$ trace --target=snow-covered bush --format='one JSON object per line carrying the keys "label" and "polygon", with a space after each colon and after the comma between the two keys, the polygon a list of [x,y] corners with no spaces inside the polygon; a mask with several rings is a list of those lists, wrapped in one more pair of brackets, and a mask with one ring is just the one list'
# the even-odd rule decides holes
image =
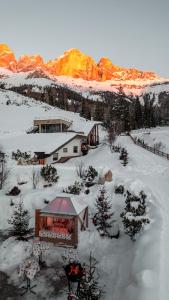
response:
{"label": "snow-covered bush", "polygon": [[119,145],[112,145],[112,150],[115,152],[120,153],[121,149],[121,146]]}
{"label": "snow-covered bush", "polygon": [[121,214],[122,221],[124,226],[125,233],[130,236],[131,240],[135,241],[136,237],[136,233],[137,234],[143,229],[145,224],[150,222],[146,214],[146,207],[145,200],[147,196],[146,195],[142,190],[139,195],[140,196],[137,196],[127,191],[126,206],[124,210]]}
{"label": "snow-covered bush", "polygon": [[123,194],[125,190],[125,189],[123,185],[117,185],[119,186],[115,186],[114,191],[116,194]]}
{"label": "snow-covered bush", "polygon": [[165,146],[160,140],[160,142],[156,142],[154,145],[154,149],[157,150],[162,150],[166,147]]}
{"label": "snow-covered bush", "polygon": [[91,166],[89,166],[86,170],[83,179],[85,182],[85,186],[88,187],[92,186],[94,183],[95,178],[98,176],[98,171],[97,173],[96,169]]}
{"label": "snow-covered bush", "polygon": [[18,149],[15,153],[13,150],[12,155],[12,159],[14,159],[18,161],[20,158],[24,158],[22,159],[27,160],[31,158],[31,157],[30,153],[24,152],[22,152]]}
{"label": "snow-covered bush", "polygon": [[88,168],[85,168],[83,163],[81,162],[77,168],[76,169],[77,174],[82,180],[85,186],[88,187],[92,186],[94,183],[94,181],[98,175],[97,169],[93,168],[93,166],[89,166]]}
{"label": "snow-covered bush", "polygon": [[58,181],[59,177],[57,173],[57,169],[54,167],[50,165],[45,165],[47,166],[42,167],[41,171],[41,175],[44,179],[46,182],[51,183],[56,183]]}
{"label": "snow-covered bush", "polygon": [[73,185],[68,186],[68,187],[63,189],[63,192],[66,193],[72,194],[79,195],[83,187],[83,184],[77,181],[75,181]]}
{"label": "snow-covered bush", "polygon": [[11,196],[16,196],[20,194],[21,190],[16,186],[15,186],[7,193],[6,194],[6,195]]}
{"label": "snow-covered bush", "polygon": [[95,203],[97,211],[94,216],[93,219],[93,223],[96,227],[100,235],[104,237],[111,237],[109,231],[112,226],[112,218],[113,214],[112,211],[112,207],[111,203],[107,199],[105,187],[103,186],[100,190],[100,192],[97,198],[96,199],[96,203]]}
{"label": "snow-covered bush", "polygon": [[29,233],[29,224],[30,216],[28,210],[27,211],[24,207],[23,201],[24,200],[20,199],[19,203],[14,206],[14,210],[12,215],[8,222],[8,223],[13,226],[10,229],[10,233],[14,236],[16,236],[18,240],[25,240],[25,235]]}
{"label": "snow-covered bush", "polygon": [[122,148],[121,151],[119,158],[121,160],[122,160],[123,167],[124,165],[125,167],[128,163],[128,153],[126,149],[124,148]]}

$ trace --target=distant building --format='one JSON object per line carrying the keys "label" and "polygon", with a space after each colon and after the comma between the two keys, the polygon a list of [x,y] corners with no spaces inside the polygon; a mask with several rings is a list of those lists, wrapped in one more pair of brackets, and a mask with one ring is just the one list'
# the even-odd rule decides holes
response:
{"label": "distant building", "polygon": [[35,119],[34,122],[34,126],[32,129],[31,134],[32,132],[41,133],[49,133],[70,132],[75,132],[81,134],[83,134],[86,139],[86,143],[91,146],[95,146],[95,145],[99,144],[99,125],[103,123],[100,122],[87,120],[78,116],[78,118],[72,118],[72,120],[69,120],[63,117],[64,116],[60,117],[56,115],[55,117],[53,116],[47,116]]}
{"label": "distant building", "polygon": [[69,112],[61,110],[56,110],[56,115],[54,116],[48,112],[40,117],[35,119],[32,127],[28,131],[27,129],[27,134],[9,137],[9,139],[2,139],[2,144],[7,150],[12,152],[18,150],[18,149],[22,152],[29,152],[36,155],[38,163],[41,164],[50,164],[60,162],[64,162],[70,158],[71,158],[87,154],[90,147],[97,146],[99,143],[99,125],[103,123],[100,122],[87,120],[79,116],[79,114]]}

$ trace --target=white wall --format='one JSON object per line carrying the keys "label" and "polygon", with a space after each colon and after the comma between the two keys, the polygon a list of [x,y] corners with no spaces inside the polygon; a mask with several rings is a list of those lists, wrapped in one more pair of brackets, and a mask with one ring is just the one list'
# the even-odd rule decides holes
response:
{"label": "white wall", "polygon": [[[61,148],[57,151],[55,152],[58,153],[58,160],[62,157],[66,157],[71,156],[71,157],[80,156],[82,155],[81,148],[81,139],[83,138],[77,137],[72,140],[73,141],[68,142],[65,146]],[[53,155],[52,155],[46,159],[46,164],[50,164],[56,162],[58,162],[54,160],[53,159]],[[78,152],[76,153],[73,152],[73,147],[76,146],[78,147]],[[63,148],[67,148],[67,153],[63,152]]]}

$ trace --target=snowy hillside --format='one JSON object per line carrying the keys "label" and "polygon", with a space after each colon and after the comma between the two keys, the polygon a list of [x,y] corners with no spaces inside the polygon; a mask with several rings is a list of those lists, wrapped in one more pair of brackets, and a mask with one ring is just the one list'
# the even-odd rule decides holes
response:
{"label": "snowy hillside", "polygon": [[79,114],[63,110],[56,107],[51,106],[42,102],[26,97],[14,92],[10,91],[0,90],[0,136],[4,137],[4,134],[11,135],[17,135],[25,133],[26,135],[26,131],[33,126],[33,120],[40,118],[44,119],[53,117],[56,118],[62,118],[67,121],[71,122],[73,119],[73,125],[69,128],[76,131],[80,131],[83,129],[84,132],[88,131],[93,123],[79,116]]}
{"label": "snowy hillside", "polygon": [[169,132],[168,127],[159,128],[157,127],[155,128],[151,128],[151,130],[147,129],[148,130],[144,129],[136,130],[132,132],[132,136],[136,137],[142,140],[148,145],[152,147],[157,147],[159,151],[160,150],[164,152],[169,153]]}
{"label": "snowy hillside", "polygon": [[[113,175],[113,181],[104,183],[108,198],[112,204],[113,220],[120,229],[120,235],[118,239],[101,237],[91,221],[96,210],[95,201],[101,187],[98,183],[91,187],[88,195],[82,190],[80,196],[89,208],[89,229],[81,233],[78,248],[78,253],[81,261],[87,262],[90,250],[97,261],[97,270],[99,274],[99,284],[105,292],[102,299],[109,300],[169,300],[169,264],[168,260],[169,246],[168,238],[169,234],[169,220],[168,216],[169,206],[168,198],[169,192],[169,161],[159,157],[135,145],[128,136],[120,136],[116,142],[127,149],[129,158],[127,166],[123,166],[119,158],[119,153],[110,152],[106,130],[101,131],[101,143],[97,148],[92,150],[85,156],[72,159],[63,164],[55,164],[60,179],[51,187],[44,188],[42,177],[36,189],[33,189],[32,176],[33,169],[40,170],[41,166],[17,165],[16,161],[11,159],[11,155],[7,152],[7,162],[9,174],[3,188],[0,192],[0,276],[4,276],[4,286],[8,285],[8,291],[12,294],[10,299],[20,299],[19,288],[22,284],[17,271],[20,264],[26,258],[30,256],[32,244],[32,240],[25,242],[16,240],[12,237],[8,237],[7,231],[9,227],[8,220],[13,211],[14,207],[10,205],[11,201],[15,204],[19,202],[20,196],[7,196],[6,193],[10,191],[13,186],[19,186],[24,203],[31,215],[30,226],[34,229],[34,216],[36,208],[43,208],[46,200],[51,201],[58,195],[62,195],[63,189],[69,185],[81,180],[77,174],[77,166],[82,162],[85,167],[92,165],[101,175],[105,170],[111,170]],[[15,92],[0,90],[0,146],[6,138],[10,142],[14,136],[26,136],[26,130],[31,127],[34,119],[42,115],[61,116],[67,119],[72,119],[72,114],[77,127],[79,123],[86,125],[86,121],[77,114],[57,109],[48,105],[20,95]],[[64,300],[67,296],[67,282],[64,278],[62,256],[64,249],[52,245],[50,249],[44,256],[48,267],[40,272],[36,280],[37,286],[35,290],[37,295],[33,296],[29,294],[22,297],[23,300],[42,299],[55,300],[53,299]],[[143,190],[147,194],[146,205],[146,214],[150,221],[138,235],[135,243],[125,233],[120,215],[124,209],[127,190],[137,195]],[[167,153],[169,142],[168,127],[151,130],[146,141],[161,141],[165,143]],[[115,193],[115,187],[122,184],[126,192],[122,195]],[[142,138],[143,132],[134,132]],[[23,185],[18,184],[25,181]],[[7,103],[10,99],[11,104]]]}

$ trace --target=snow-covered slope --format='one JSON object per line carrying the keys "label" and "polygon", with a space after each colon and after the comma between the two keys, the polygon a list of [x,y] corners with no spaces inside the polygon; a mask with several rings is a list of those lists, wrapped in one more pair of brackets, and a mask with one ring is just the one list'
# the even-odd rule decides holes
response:
{"label": "snow-covered slope", "polygon": [[[111,169],[113,173],[113,182],[106,183],[105,187],[108,193],[109,199],[113,205],[114,219],[120,221],[120,214],[125,204],[125,197],[114,194],[114,188],[116,184],[122,184],[131,191],[137,193],[144,189],[148,196],[147,204],[148,208],[148,213],[151,223],[138,237],[137,241],[133,243],[128,237],[124,235],[122,225],[120,222],[121,234],[119,239],[101,239],[92,224],[91,219],[95,209],[95,200],[100,187],[96,185],[91,190],[89,195],[82,194],[83,200],[89,207],[90,230],[81,234],[78,250],[81,261],[86,261],[90,251],[98,261],[97,268],[100,275],[100,283],[104,288],[105,291],[104,300],[168,300],[169,291],[168,288],[168,274],[169,276],[168,255],[169,245],[167,241],[168,231],[169,226],[168,221],[168,196],[169,190],[168,181],[169,167],[166,161],[161,158],[157,157],[143,149],[139,148],[130,141],[128,137],[120,137],[118,142],[127,147],[129,154],[129,163],[127,167],[123,167],[120,162],[116,153],[112,154],[107,144],[100,145],[96,150],[92,150],[86,157],[73,159],[63,165],[57,165],[58,174],[60,175],[59,182],[49,189],[43,189],[41,184],[36,190],[32,190],[32,184],[31,180],[32,166],[16,166],[15,162],[9,161],[10,175],[3,191],[0,192],[1,203],[0,220],[0,229],[4,230],[9,227],[7,220],[12,212],[13,208],[9,206],[10,200],[4,193],[19,180],[23,179],[29,182],[21,187],[25,206],[30,212],[32,217],[30,225],[34,226],[34,212],[35,208],[41,208],[45,206],[44,199],[51,201],[56,195],[60,194],[63,188],[78,179],[76,172],[76,167],[82,160],[85,165],[92,165],[100,172],[105,167]],[[11,280],[15,285],[19,285],[19,280],[17,274],[16,269],[25,257],[29,256],[31,249],[31,242],[25,243],[6,240],[0,247],[0,269],[10,274]],[[48,286],[48,279],[49,274],[44,273],[43,278],[41,273],[38,279],[38,285],[36,290],[39,296],[43,296],[47,299],[51,300],[54,287],[51,281],[50,290]],[[55,265],[61,263],[61,256],[64,250],[56,247],[51,249],[44,258],[50,267],[50,272],[52,272]],[[62,300],[62,296],[56,294],[55,299]],[[12,198],[16,204],[19,198]],[[21,255],[16,258],[16,251]],[[67,296],[63,294],[63,300]]]}
{"label": "snow-covered slope", "polygon": [[[169,265],[168,261],[169,245],[168,239],[169,229],[168,213],[169,209],[168,199],[169,189],[168,181],[169,175],[169,162],[133,144],[129,137],[120,136],[117,142],[127,148],[129,155],[129,162],[126,167],[122,166],[118,153],[112,153],[106,139],[106,132],[102,130],[102,140],[98,148],[90,151],[88,155],[73,159],[64,164],[56,164],[59,177],[59,181],[50,188],[44,188],[42,179],[36,189],[32,188],[32,174],[33,168],[39,169],[39,166],[20,166],[7,155],[8,168],[10,172],[7,180],[3,188],[0,192],[0,234],[9,228],[8,219],[14,208],[10,204],[11,198],[14,203],[19,202],[19,197],[10,197],[5,194],[20,181],[27,182],[20,186],[24,204],[31,214],[30,226],[34,228],[34,213],[36,208],[43,208],[45,199],[51,201],[69,185],[80,179],[77,175],[77,167],[82,161],[85,166],[92,165],[101,174],[104,168],[112,170],[114,180],[105,184],[108,197],[111,202],[114,214],[113,218],[119,223],[121,233],[119,239],[113,239],[101,238],[92,223],[92,217],[95,212],[95,200],[100,188],[97,184],[91,188],[88,195],[82,192],[81,196],[89,208],[89,230],[81,233],[78,250],[81,261],[87,261],[90,250],[97,261],[97,268],[100,275],[99,282],[105,291],[104,300],[168,300],[169,294]],[[48,105],[20,95],[15,92],[0,90],[0,144],[3,139],[12,139],[15,135],[19,136],[26,135],[25,130],[31,126],[34,118],[40,115],[61,115],[68,119],[73,119],[84,125],[86,121],[77,114],[57,109]],[[150,222],[134,243],[125,235],[120,216],[125,204],[125,196],[114,194],[114,187],[119,184],[123,184],[125,188],[137,194],[143,189],[147,195],[147,212]],[[45,257],[48,267],[39,274],[36,290],[38,299],[59,300],[66,299],[66,293],[61,279],[63,275],[61,255],[65,249],[53,247]],[[0,271],[4,272],[10,276],[10,281],[14,286],[19,287],[21,283],[17,273],[18,265],[31,254],[32,241],[20,242],[10,238],[0,244]],[[169,144],[168,128],[157,128],[158,135]],[[24,296],[22,300],[30,300],[29,296]],[[19,295],[13,294],[15,300]],[[156,133],[152,130],[153,138]],[[9,99],[11,103],[7,105]]]}
{"label": "snow-covered slope", "polygon": [[153,147],[155,146],[157,149],[167,153],[169,153],[169,128],[167,127],[162,127],[164,128],[158,127],[154,128],[153,128],[145,130],[146,129],[135,130],[132,132],[132,136],[136,137],[142,140],[144,140],[145,143],[150,146]]}
{"label": "snow-covered slope", "polygon": [[42,102],[23,96],[15,92],[6,90],[0,90],[0,135],[9,134],[13,135],[14,134],[18,135],[26,132],[33,124],[33,120],[41,118],[43,119],[52,118],[52,117],[57,119],[61,118],[72,123],[70,130],[79,132],[83,132],[87,135],[92,128],[95,122],[87,120],[83,118],[77,113],[72,112],[63,110],[56,107],[51,106]]}

